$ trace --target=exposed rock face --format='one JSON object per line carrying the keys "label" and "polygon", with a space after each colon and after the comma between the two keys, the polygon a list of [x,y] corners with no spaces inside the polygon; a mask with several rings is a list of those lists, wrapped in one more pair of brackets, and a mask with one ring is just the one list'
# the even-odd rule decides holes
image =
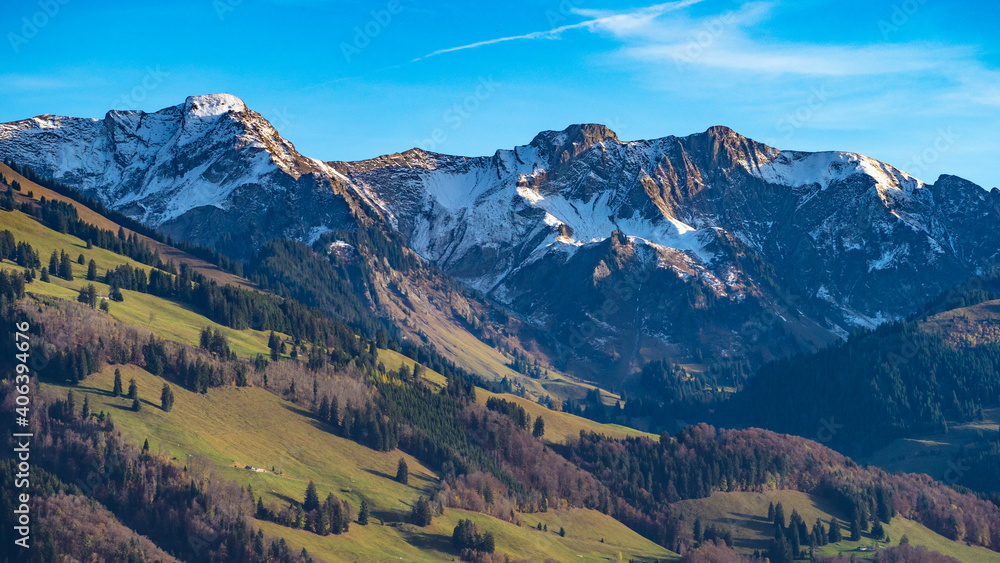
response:
{"label": "exposed rock face", "polygon": [[[553,351],[626,363],[664,351],[676,357],[707,355],[718,357],[757,351],[766,356],[820,343],[851,330],[907,315],[918,304],[995,262],[1000,246],[990,233],[999,223],[998,197],[968,182],[947,176],[930,186],[886,164],[856,154],[779,151],[743,137],[722,126],[701,134],[624,143],[602,125],[579,125],[560,132],[542,132],[530,144],[477,159],[413,151],[362,162],[330,164],[358,186],[371,190],[416,251],[469,285],[491,295],[534,323],[552,342]],[[608,245],[612,231],[624,232],[628,242]]]}
{"label": "exposed rock face", "polygon": [[261,115],[248,109],[241,99],[225,94],[189,97],[183,104],[152,113],[137,111],[110,111],[103,120],[46,116],[0,125],[0,155],[100,198],[103,202],[174,235],[201,242],[215,242],[226,232],[238,237],[249,234],[258,243],[275,236],[314,237],[316,226],[349,225],[352,212],[359,208],[357,197],[326,164],[300,155]]}
{"label": "exposed rock face", "polygon": [[824,343],[851,330],[907,315],[920,303],[997,261],[1000,194],[948,175],[929,185],[886,164],[853,153],[779,151],[719,126],[693,135],[623,143],[605,126],[589,124],[540,133],[529,144],[472,159],[413,150],[358,162],[322,162],[302,156],[261,117],[231,95],[199,96],[156,113],[111,112],[102,120],[42,117],[0,126],[0,155],[96,194],[109,205],[192,241],[214,243],[231,233],[255,243],[280,235],[311,241],[326,231],[352,227],[360,217],[399,231],[413,250],[468,286],[488,294],[521,317],[552,360],[604,379],[624,375],[646,359],[667,355],[676,359],[722,358],[745,354],[762,358]]}

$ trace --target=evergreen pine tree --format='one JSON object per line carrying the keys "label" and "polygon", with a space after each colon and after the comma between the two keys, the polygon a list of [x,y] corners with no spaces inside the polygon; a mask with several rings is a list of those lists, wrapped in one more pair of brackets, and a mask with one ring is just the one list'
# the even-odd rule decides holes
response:
{"label": "evergreen pine tree", "polygon": [[85,420],[89,419],[90,417],[89,395],[85,395],[81,417]]}
{"label": "evergreen pine tree", "polygon": [[411,513],[411,520],[413,524],[423,527],[431,524],[433,516],[433,510],[429,501],[421,496],[415,504]]}
{"label": "evergreen pine tree", "polygon": [[404,458],[400,458],[397,467],[397,473],[395,479],[398,482],[402,484],[408,484],[408,467],[406,462]]}
{"label": "evergreen pine tree", "polygon": [[834,518],[831,522],[828,533],[829,543],[839,543],[842,539],[842,534],[840,526],[838,520]]}
{"label": "evergreen pine tree", "polygon": [[113,396],[117,398],[121,396],[123,391],[122,386],[122,379],[120,369],[116,368],[114,375]]}
{"label": "evergreen pine tree", "polygon": [[303,510],[307,512],[319,508],[320,503],[315,485],[313,481],[310,481],[306,489],[304,501],[302,505]]}
{"label": "evergreen pine tree", "polygon": [[72,263],[69,255],[62,251],[60,258],[59,276],[68,281],[73,281]]}
{"label": "evergreen pine tree", "polygon": [[886,537],[886,533],[884,528],[881,522],[876,520],[872,527],[871,533],[875,539],[880,540]]}
{"label": "evergreen pine tree", "polygon": [[170,412],[172,408],[174,397],[171,387],[166,383],[164,383],[161,393],[161,408],[166,412]]}
{"label": "evergreen pine tree", "polygon": [[319,406],[317,410],[317,418],[322,421],[327,422],[329,419],[329,412],[330,408],[328,396],[324,395],[321,400]]}
{"label": "evergreen pine tree", "polygon": [[861,527],[860,518],[858,514],[857,510],[855,510],[852,516],[850,527],[850,541],[859,541],[861,538]]}
{"label": "evergreen pine tree", "polygon": [[136,397],[133,401],[132,406],[132,410],[135,412],[139,412],[141,409],[141,404],[140,400]]}
{"label": "evergreen pine tree", "polygon": [[329,417],[328,419],[330,423],[335,429],[339,430],[340,426],[340,422],[339,403],[338,399],[335,395],[330,402],[329,413]]}
{"label": "evergreen pine tree", "polygon": [[367,500],[362,500],[358,516],[358,524],[364,526],[368,525],[369,521],[369,513],[370,509]]}
{"label": "evergreen pine tree", "polygon": [[136,382],[134,378],[131,378],[127,397],[133,399],[137,399],[138,395],[138,387]]}
{"label": "evergreen pine tree", "polygon": [[783,532],[786,527],[786,520],[782,503],[779,502],[775,507],[774,512],[774,524],[782,529]]}
{"label": "evergreen pine tree", "polygon": [[89,262],[88,267],[86,279],[89,281],[96,281],[97,277],[97,270],[96,263],[92,258]]}
{"label": "evergreen pine tree", "polygon": [[532,435],[536,438],[540,438],[544,436],[545,430],[545,425],[543,417],[540,414],[535,420]]}

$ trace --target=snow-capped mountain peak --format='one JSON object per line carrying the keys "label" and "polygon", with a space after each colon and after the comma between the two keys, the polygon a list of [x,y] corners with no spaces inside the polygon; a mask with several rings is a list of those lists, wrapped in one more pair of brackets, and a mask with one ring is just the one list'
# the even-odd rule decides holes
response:
{"label": "snow-capped mountain peak", "polygon": [[[930,185],[886,163],[850,152],[811,153],[773,149],[719,125],[697,134],[625,142],[603,124],[583,124],[537,134],[529,143],[481,157],[452,156],[416,149],[358,162],[323,162],[302,155],[261,116],[231,94],[211,94],[154,112],[110,111],[102,120],[46,116],[0,125],[0,156],[93,194],[109,205],[184,239],[211,244],[228,237],[256,244],[278,235],[313,242],[327,232],[354,228],[359,220],[398,231],[412,249],[470,287],[480,289],[554,336],[589,322],[612,358],[622,351],[693,344],[711,334],[718,353],[749,345],[741,329],[748,316],[782,305],[792,287],[799,312],[782,316],[791,336],[833,334],[908,314],[913,306],[994,263],[1000,255],[1000,194],[947,175]],[[600,316],[597,288],[625,285],[643,279],[642,300],[610,288],[602,294],[634,333]],[[679,309],[726,311],[723,317],[702,319],[703,329],[691,332],[661,310],[666,302]]]}
{"label": "snow-capped mountain peak", "polygon": [[216,117],[231,112],[240,113],[249,111],[243,100],[233,95],[225,93],[195,96],[190,96],[185,100],[184,107],[184,114],[190,118],[197,118]]}

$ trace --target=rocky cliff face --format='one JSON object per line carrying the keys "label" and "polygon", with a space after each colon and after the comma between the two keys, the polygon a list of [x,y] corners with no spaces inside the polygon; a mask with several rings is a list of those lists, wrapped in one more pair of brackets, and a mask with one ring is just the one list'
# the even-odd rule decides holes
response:
{"label": "rocky cliff face", "polygon": [[213,243],[230,233],[255,243],[279,235],[312,241],[324,232],[352,227],[358,219],[397,230],[413,250],[461,282],[508,306],[553,363],[598,377],[623,376],[647,359],[664,356],[683,360],[718,359],[748,354],[759,359],[823,344],[851,330],[904,316],[933,295],[996,263],[1000,242],[993,234],[1000,225],[1000,195],[948,175],[929,185],[891,166],[854,153],[778,151],[719,126],[691,136],[624,142],[603,125],[579,125],[538,134],[530,143],[486,157],[467,158],[414,150],[358,162],[322,162],[299,155],[268,123],[233,96],[195,97],[158,113],[111,112],[102,120],[42,117],[0,126],[0,155],[96,194],[108,204],[189,240]]}
{"label": "rocky cliff face", "polygon": [[[831,336],[907,315],[916,305],[995,262],[1000,246],[989,233],[1000,221],[997,196],[959,178],[943,177],[932,186],[888,165],[857,154],[778,151],[718,126],[696,135],[624,143],[601,125],[583,125],[539,134],[530,144],[483,158],[464,158],[413,151],[357,163],[329,163],[356,184],[372,191],[415,250],[467,284],[510,306],[555,342],[553,349],[634,362],[663,351],[678,357],[723,357],[754,351],[769,355],[821,344]],[[624,233],[621,244],[608,246],[612,232]]]}
{"label": "rocky cliff face", "polygon": [[0,125],[0,157],[31,166],[37,172],[95,196],[108,205],[178,237],[215,244],[225,232],[237,239],[249,234],[258,243],[278,235],[310,240],[326,229],[351,225],[351,217],[366,205],[325,163],[301,155],[259,114],[248,109],[241,99],[227,94],[188,97],[184,103],[151,114],[139,111],[110,111],[102,120],[46,116]]}

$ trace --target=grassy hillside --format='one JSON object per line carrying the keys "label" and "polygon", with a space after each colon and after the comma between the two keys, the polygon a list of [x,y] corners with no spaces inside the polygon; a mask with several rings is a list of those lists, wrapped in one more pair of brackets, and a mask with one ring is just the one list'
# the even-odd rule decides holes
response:
{"label": "grassy hillside", "polygon": [[[658,438],[654,435],[620,425],[604,424],[571,414],[551,410],[531,400],[513,395],[493,393],[478,387],[476,391],[477,403],[484,405],[489,398],[496,397],[515,402],[524,408],[533,419],[538,416],[542,416],[546,424],[545,440],[560,444],[568,438],[578,437],[581,430],[605,435],[610,437],[619,438],[630,436],[644,436]],[[379,361],[385,365],[387,370],[398,370],[401,364],[413,370],[414,361],[393,350],[379,349]],[[445,377],[431,370],[427,370],[424,377],[429,382],[439,387],[445,385]]]}
{"label": "grassy hillside", "polygon": [[928,333],[940,335],[951,345],[961,347],[973,347],[1000,342],[1000,300],[992,300],[970,306],[953,309],[929,316],[921,322],[921,328]]}
{"label": "grassy hillside", "polygon": [[[308,481],[314,480],[321,498],[330,492],[349,501],[357,509],[363,498],[373,504],[373,522],[365,528],[354,524],[346,535],[324,537],[266,522],[258,522],[266,533],[285,537],[297,551],[302,547],[330,561],[435,561],[451,559],[450,536],[459,518],[470,518],[495,534],[498,550],[525,557],[588,561],[615,559],[620,551],[626,559],[668,559],[673,555],[605,515],[587,510],[556,511],[538,515],[523,515],[525,522],[534,525],[541,521],[549,525],[549,533],[510,524],[483,515],[449,509],[428,528],[419,528],[403,522],[416,498],[430,492],[438,477],[414,458],[400,452],[377,452],[324,431],[302,408],[260,388],[234,388],[212,389],[203,396],[174,385],[175,403],[170,414],[159,409],[158,396],[164,380],[133,366],[119,366],[125,381],[135,377],[145,406],[138,414],[129,410],[130,400],[111,397],[114,367],[89,377],[76,388],[78,406],[87,394],[93,412],[111,412],[117,428],[136,446],[148,439],[151,451],[252,487],[271,502],[301,501]],[[410,469],[410,485],[402,485],[393,479],[399,457],[405,458]],[[45,385],[43,395],[64,397],[67,387]],[[245,470],[246,464],[262,467],[268,471],[261,473]],[[565,539],[557,535],[560,525],[568,530]]]}
{"label": "grassy hillside", "polygon": [[[509,366],[513,358],[480,340],[453,317],[454,304],[451,300],[457,296],[442,293],[430,286],[412,282],[400,277],[391,280],[385,293],[386,299],[383,305],[387,314],[397,320],[400,327],[416,341],[423,341],[434,346],[458,366],[492,380],[501,380],[505,378],[522,386],[528,395],[535,399],[548,395],[560,400],[571,398],[581,399],[596,386],[558,371],[547,365],[548,374],[545,379],[534,379],[516,371]],[[613,404],[620,396],[604,391],[607,404]]]}
{"label": "grassy hillside", "polygon": [[645,436],[655,439],[659,438],[654,435],[620,425],[604,424],[571,414],[551,410],[530,400],[508,394],[496,394],[477,388],[476,399],[479,404],[485,404],[489,398],[496,397],[514,402],[523,407],[533,420],[538,416],[542,416],[545,422],[545,440],[556,443],[562,443],[569,438],[579,437],[580,431],[593,432],[613,438],[622,438],[630,436]]}
{"label": "grassy hillside", "polygon": [[[577,561],[583,562],[676,560],[678,556],[646,540],[623,525],[599,513],[584,510],[556,511],[541,515],[526,515],[524,525],[518,526],[465,510],[449,509],[428,527],[419,528],[410,524],[387,526],[371,525],[364,527],[354,525],[348,533],[341,536],[320,537],[310,533],[296,530],[282,534],[294,549],[306,548],[309,552],[332,561],[380,562],[385,561],[431,562],[456,560],[450,543],[452,531],[460,519],[471,519],[482,529],[494,533],[497,552],[537,561],[551,559],[564,562]],[[260,524],[265,533],[274,534],[281,532],[280,526],[265,522]],[[548,522],[549,532],[540,531],[526,523],[537,524],[538,521]],[[401,551],[392,540],[394,536],[402,536],[408,544]],[[567,529],[566,538],[558,535],[560,524]]]}
{"label": "grassy hillside", "polygon": [[[150,267],[113,252],[95,247],[87,250],[85,242],[71,235],[59,233],[48,228],[24,213],[0,211],[0,225],[13,233],[16,240],[29,242],[38,253],[45,267],[51,252],[65,250],[73,260],[74,281],[67,281],[52,275],[48,283],[37,280],[27,287],[27,292],[75,301],[80,288],[93,282],[99,295],[107,295],[109,288],[103,283],[85,281],[87,265],[91,259],[96,262],[98,279],[102,279],[106,271],[124,264],[149,272]],[[147,327],[162,338],[197,346],[201,330],[207,326],[220,330],[229,337],[232,349],[242,358],[268,353],[267,343],[268,333],[250,330],[236,331],[213,322],[184,305],[147,294],[124,290],[125,301],[111,304],[111,315],[126,324]],[[0,267],[20,269],[10,261],[0,262]],[[76,259],[82,253],[85,259],[85,265],[77,264]]]}
{"label": "grassy hillside", "polygon": [[[81,220],[104,229],[116,231],[120,228],[119,224],[78,203],[70,198],[66,197],[27,179],[1,162],[0,171],[8,182],[18,181],[22,188],[20,195],[26,197],[29,192],[33,192],[33,199],[40,200],[42,196],[49,200],[61,201],[74,205]],[[178,264],[186,264],[202,274],[207,278],[216,281],[221,285],[230,284],[253,289],[253,284],[244,279],[224,271],[214,265],[168,245],[154,240],[137,233],[140,239],[148,243],[152,250],[159,252],[164,262],[171,260]],[[125,228],[126,234],[134,232]]]}
{"label": "grassy hillside", "polygon": [[968,445],[976,443],[984,432],[995,434],[1000,428],[1000,408],[984,409],[984,420],[958,424],[949,424],[948,432],[935,434],[917,438],[904,438],[896,440],[861,460],[894,472],[925,473],[938,480],[952,481],[957,478],[956,469],[962,466],[955,464],[956,458],[960,458]]}
{"label": "grassy hillside", "polygon": [[[767,518],[769,503],[782,503],[787,518],[796,509],[809,527],[819,518],[828,526],[831,518],[838,518],[845,531],[849,529],[847,515],[842,513],[829,502],[814,496],[791,490],[777,490],[761,493],[737,492],[717,492],[705,499],[681,501],[675,505],[690,527],[700,517],[705,527],[711,524],[732,529],[735,550],[748,554],[756,550],[766,551],[774,533],[774,526]],[[892,545],[897,545],[905,534],[913,545],[922,545],[932,550],[955,557],[964,562],[975,563],[1000,561],[1000,554],[982,548],[969,546],[952,541],[915,522],[897,516],[885,528]],[[874,552],[857,552],[858,548],[864,546],[886,546],[885,542],[877,542],[864,533],[859,542],[844,541],[818,548],[818,553],[826,556],[855,555],[862,560],[874,560]]]}

